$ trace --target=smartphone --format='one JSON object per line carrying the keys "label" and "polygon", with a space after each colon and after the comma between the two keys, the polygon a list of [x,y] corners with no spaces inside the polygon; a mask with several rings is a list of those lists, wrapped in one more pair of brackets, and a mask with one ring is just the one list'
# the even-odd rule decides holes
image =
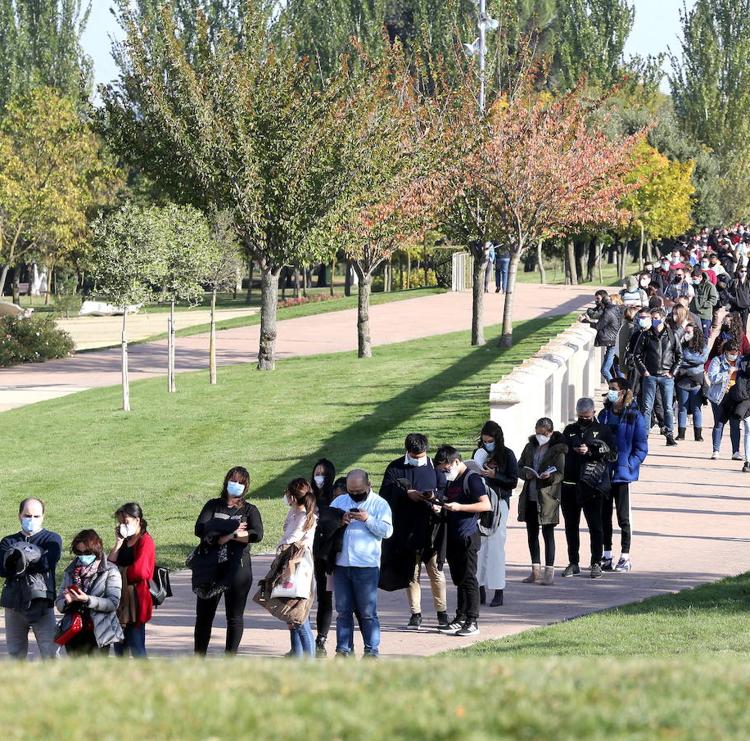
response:
{"label": "smartphone", "polygon": [[359,508],[352,508],[348,511],[352,513],[356,513],[360,512],[360,510]]}
{"label": "smartphone", "polygon": [[397,484],[402,488],[407,491],[413,488],[412,483],[406,477],[401,477],[397,479]]}

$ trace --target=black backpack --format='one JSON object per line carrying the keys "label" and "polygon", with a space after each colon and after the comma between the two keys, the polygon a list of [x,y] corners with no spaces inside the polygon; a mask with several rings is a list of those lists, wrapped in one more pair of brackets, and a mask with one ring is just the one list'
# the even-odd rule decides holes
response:
{"label": "black backpack", "polygon": [[495,533],[499,527],[502,519],[502,511],[500,505],[501,499],[497,494],[487,483],[484,477],[479,474],[477,470],[479,466],[474,460],[466,462],[468,472],[464,479],[463,486],[464,492],[468,494],[468,483],[470,475],[477,475],[482,482],[485,490],[484,494],[488,496],[491,506],[490,510],[479,513],[478,524],[478,529],[481,536],[485,537],[489,537]]}
{"label": "black backpack", "polygon": [[171,587],[169,571],[166,567],[155,565],[153,576],[149,583],[149,589],[154,607],[156,608],[163,604],[166,598],[173,596]]}

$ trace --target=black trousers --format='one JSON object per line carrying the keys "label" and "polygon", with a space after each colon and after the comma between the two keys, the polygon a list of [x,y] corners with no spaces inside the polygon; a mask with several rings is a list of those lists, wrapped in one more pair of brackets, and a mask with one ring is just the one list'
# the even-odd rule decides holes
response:
{"label": "black trousers", "polygon": [[[538,503],[528,499],[526,505],[526,526],[529,550],[532,564],[540,564],[539,529],[540,531]],[[554,525],[550,524],[541,526],[542,536],[544,541],[545,551],[545,566],[553,566],[555,561],[555,552]]]}
{"label": "black trousers", "polygon": [[591,546],[591,564],[600,562],[603,554],[602,505],[602,496],[598,495],[593,500],[582,506],[577,502],[577,489],[575,485],[563,483],[562,487],[561,502],[564,519],[569,562],[575,564],[579,564],[580,537],[579,533],[581,512],[583,511],[589,530]]}
{"label": "black trousers", "polygon": [[478,531],[468,537],[448,537],[446,553],[453,583],[457,588],[457,607],[456,616],[461,623],[468,619],[477,620],[479,613],[480,596],[477,574],[478,553],[481,541],[481,537]]}
{"label": "black trousers", "polygon": [[612,525],[613,507],[616,512],[618,524],[621,531],[621,552],[625,554],[630,552],[631,539],[632,535],[630,520],[630,499],[628,483],[612,484],[611,490],[603,499],[602,517],[603,521],[603,550],[612,551],[613,529]]}
{"label": "black trousers", "polygon": [[[233,654],[237,652],[244,630],[244,613],[249,592],[252,585],[252,571],[250,567],[241,567],[237,571],[229,588],[224,591],[224,597],[227,627],[225,649],[226,653]],[[196,621],[194,633],[194,649],[196,654],[205,655],[210,641],[214,617],[222,594],[220,594],[208,599],[198,597],[196,604]]]}
{"label": "black trousers", "polygon": [[327,586],[326,559],[315,559],[314,563],[317,597],[317,609],[316,622],[317,638],[324,641],[329,633],[332,621],[333,607],[333,593],[327,590]]}

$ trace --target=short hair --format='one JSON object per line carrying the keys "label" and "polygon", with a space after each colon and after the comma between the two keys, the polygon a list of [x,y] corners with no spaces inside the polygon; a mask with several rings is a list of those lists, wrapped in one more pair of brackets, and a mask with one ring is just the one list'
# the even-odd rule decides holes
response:
{"label": "short hair", "polygon": [[361,478],[365,486],[369,486],[370,482],[368,473],[362,469],[353,469],[346,475],[347,487],[349,478]]}
{"label": "short hair", "polygon": [[608,382],[616,384],[619,390],[631,390],[631,385],[628,379],[620,377],[614,377]]}
{"label": "short hair", "polygon": [[739,350],[739,344],[734,340],[728,340],[723,344],[722,349],[722,353],[731,352],[733,351],[738,352]]}
{"label": "short hair", "polygon": [[576,413],[587,412],[591,412],[595,411],[595,405],[594,400],[588,397],[583,397],[577,400],[576,407]]}
{"label": "short hair", "polygon": [[651,313],[652,317],[656,315],[659,315],[663,319],[665,315],[665,311],[663,307],[655,307],[651,309]]}
{"label": "short hair", "polygon": [[640,311],[638,307],[630,305],[626,307],[624,311],[624,318],[629,321],[631,321],[635,318],[636,314]]}
{"label": "short hair", "polygon": [[453,462],[462,460],[461,456],[457,449],[449,445],[442,445],[437,450],[433,461],[436,466],[448,463],[452,464]]}
{"label": "short hair", "polygon": [[552,431],[554,430],[554,423],[550,418],[544,417],[539,419],[538,419],[535,425],[535,429],[538,428],[543,428]]}
{"label": "short hair", "polygon": [[600,289],[595,292],[594,296],[597,297],[605,298],[609,298],[609,292],[603,289]]}
{"label": "short hair", "polygon": [[26,504],[32,501],[36,501],[40,503],[42,510],[42,514],[46,513],[45,512],[45,504],[43,500],[36,497],[27,497],[20,502],[19,509],[19,514],[20,516],[25,508]]}
{"label": "short hair", "polygon": [[92,529],[84,529],[77,534],[72,540],[70,548],[72,554],[77,555],[76,546],[80,545],[84,545],[86,549],[95,554],[99,559],[103,558],[103,545],[102,540],[96,531]]}
{"label": "short hair", "polygon": [[649,309],[663,308],[664,304],[663,297],[656,295],[652,295],[649,300]]}
{"label": "short hair", "polygon": [[411,433],[406,436],[404,445],[405,449],[408,453],[415,454],[425,453],[428,449],[428,439],[424,434],[418,433]]}

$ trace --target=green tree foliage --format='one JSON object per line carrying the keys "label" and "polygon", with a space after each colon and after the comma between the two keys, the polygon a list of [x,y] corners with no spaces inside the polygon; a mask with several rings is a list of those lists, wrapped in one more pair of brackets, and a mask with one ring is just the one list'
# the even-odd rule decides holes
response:
{"label": "green tree foliage", "polygon": [[0,0],[0,113],[4,109],[10,99],[38,87],[49,87],[82,103],[88,99],[92,82],[92,63],[81,47],[81,38],[89,18],[91,0]]}

